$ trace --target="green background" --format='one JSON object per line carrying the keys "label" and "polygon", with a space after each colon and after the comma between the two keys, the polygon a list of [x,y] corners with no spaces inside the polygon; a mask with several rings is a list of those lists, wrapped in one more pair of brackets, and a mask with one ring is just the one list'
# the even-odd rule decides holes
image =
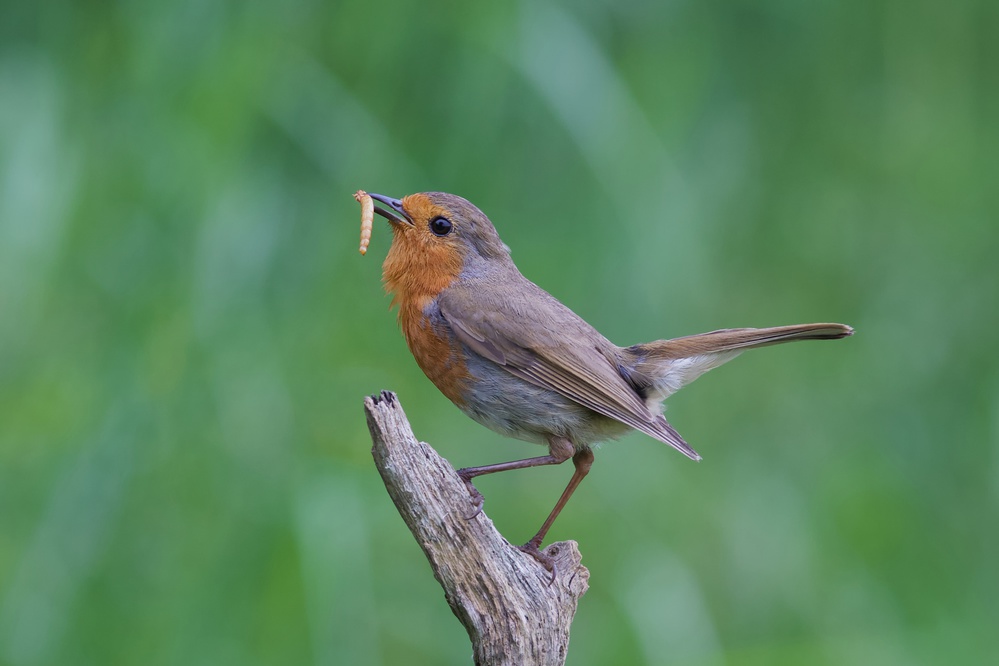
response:
{"label": "green background", "polygon": [[[698,465],[638,433],[599,448],[595,466],[549,537],[578,540],[592,579],[574,624],[569,664],[980,664],[999,653],[999,300],[997,3],[991,2],[586,1],[577,3],[213,2],[6,2],[0,4],[0,664],[467,664],[469,643],[373,469],[361,399],[384,388],[397,391],[416,432],[458,467],[539,455],[539,448],[497,436],[467,419],[433,388],[410,358],[379,281],[391,234],[378,219],[368,256],[357,254],[359,211],[350,195],[358,187],[392,196],[439,189],[468,197],[491,217],[522,271],[621,345],[729,327],[839,320],[857,327],[853,339],[753,351],[672,397],[667,415],[705,459]],[[512,542],[532,535],[571,473],[564,465],[483,478],[486,511]]]}

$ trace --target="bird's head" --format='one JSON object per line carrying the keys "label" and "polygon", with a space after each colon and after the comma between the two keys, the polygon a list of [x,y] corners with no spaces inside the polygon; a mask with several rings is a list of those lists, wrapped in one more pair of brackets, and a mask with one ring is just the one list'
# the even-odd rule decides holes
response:
{"label": "bird's head", "polygon": [[509,262],[509,250],[501,240],[489,219],[475,206],[459,196],[438,192],[415,193],[399,199],[371,193],[370,197],[388,207],[375,206],[374,211],[388,220],[393,230],[393,242],[383,265],[383,276],[387,290],[398,300],[434,298],[464,272],[482,270],[492,261]]}

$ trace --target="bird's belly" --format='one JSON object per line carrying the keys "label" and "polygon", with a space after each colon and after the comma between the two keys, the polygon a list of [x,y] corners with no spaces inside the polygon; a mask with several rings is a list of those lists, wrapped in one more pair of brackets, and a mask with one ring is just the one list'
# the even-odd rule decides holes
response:
{"label": "bird's belly", "polygon": [[547,444],[549,436],[567,437],[579,450],[598,442],[618,437],[627,432],[629,427],[615,420],[597,413],[554,391],[539,386],[517,377],[493,362],[473,354],[468,354],[467,371],[474,378],[459,407],[471,418],[500,434],[536,443]]}

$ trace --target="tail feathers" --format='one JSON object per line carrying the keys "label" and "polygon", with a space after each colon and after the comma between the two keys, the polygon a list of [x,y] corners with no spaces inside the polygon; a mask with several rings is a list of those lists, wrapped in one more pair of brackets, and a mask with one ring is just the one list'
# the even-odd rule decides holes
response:
{"label": "tail feathers", "polygon": [[835,323],[817,323],[757,329],[749,328],[720,330],[702,334],[632,346],[623,350],[633,361],[622,366],[622,373],[626,378],[645,399],[650,408],[657,406],[667,397],[706,372],[734,358],[747,349],[800,340],[827,340],[843,338],[853,334],[852,327]]}
{"label": "tail feathers", "polygon": [[669,360],[722,352],[740,351],[769,345],[801,340],[827,340],[843,338],[853,334],[853,329],[846,325],[835,323],[817,323],[756,329],[750,328],[717,330],[712,332],[667,340],[661,340],[628,348],[650,360]]}

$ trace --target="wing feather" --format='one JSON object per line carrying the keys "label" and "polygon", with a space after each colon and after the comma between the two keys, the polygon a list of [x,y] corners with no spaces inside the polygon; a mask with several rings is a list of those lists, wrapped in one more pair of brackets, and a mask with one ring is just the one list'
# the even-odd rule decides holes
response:
{"label": "wing feather", "polygon": [[[546,292],[527,282],[534,291],[530,299],[520,299],[520,308],[504,302],[489,302],[488,307],[470,298],[448,298],[446,291],[439,300],[441,313],[459,340],[473,351],[503,367],[516,377],[556,392],[596,412],[619,421],[675,448],[692,459],[699,460],[700,456],[689,446],[663,416],[650,410],[643,399],[622,375],[619,367],[618,348]],[[544,331],[539,340],[527,340],[521,328],[511,322],[524,321],[525,314]],[[532,302],[540,306],[540,312],[524,312],[524,302]],[[463,303],[476,302],[475,312],[470,312]],[[578,340],[594,340],[595,345],[580,344]]]}

